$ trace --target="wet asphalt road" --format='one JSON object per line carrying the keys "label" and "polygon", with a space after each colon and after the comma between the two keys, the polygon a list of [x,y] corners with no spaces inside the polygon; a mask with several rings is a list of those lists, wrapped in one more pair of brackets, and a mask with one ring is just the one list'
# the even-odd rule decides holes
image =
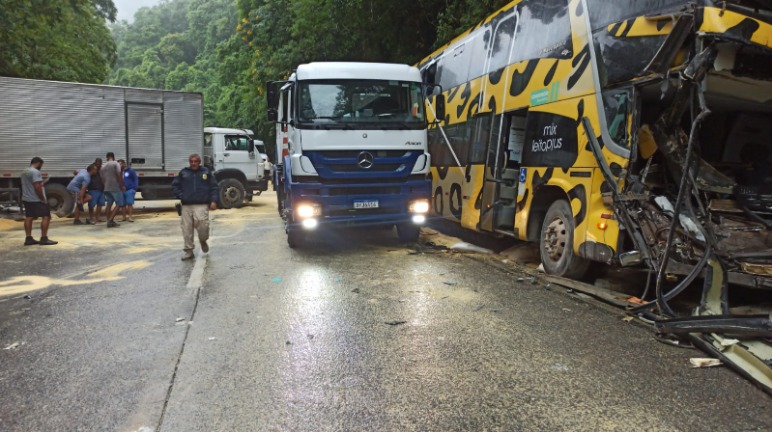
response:
{"label": "wet asphalt road", "polygon": [[[288,249],[272,196],[268,195],[242,209],[213,212],[211,253],[196,263],[179,261],[181,243],[177,216],[167,211],[147,212],[116,230],[55,223],[50,235],[63,243],[47,249],[21,247],[20,227],[0,231],[0,431],[108,430],[125,431],[405,431],[716,430],[772,430],[772,403],[769,397],[726,368],[690,369],[687,360],[702,353],[656,343],[649,328],[621,321],[621,313],[528,281],[517,283],[517,269],[502,265],[499,258],[454,254],[428,249],[419,252],[397,243],[394,232],[371,230],[333,232],[302,250]],[[200,285],[194,274],[203,269]]]}

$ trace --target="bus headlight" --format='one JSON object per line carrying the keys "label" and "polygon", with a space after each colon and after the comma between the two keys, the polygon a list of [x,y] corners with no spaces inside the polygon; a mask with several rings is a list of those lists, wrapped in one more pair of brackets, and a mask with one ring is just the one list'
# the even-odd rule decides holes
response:
{"label": "bus headlight", "polygon": [[296,211],[297,216],[301,219],[310,218],[321,215],[321,208],[319,205],[311,204],[299,204]]}
{"label": "bus headlight", "polygon": [[424,199],[416,200],[409,203],[408,209],[409,213],[415,213],[424,214],[429,212],[430,208],[429,200]]}

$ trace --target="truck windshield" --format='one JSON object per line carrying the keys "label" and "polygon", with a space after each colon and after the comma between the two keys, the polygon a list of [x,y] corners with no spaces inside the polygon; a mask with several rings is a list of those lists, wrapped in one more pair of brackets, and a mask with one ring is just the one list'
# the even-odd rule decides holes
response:
{"label": "truck windshield", "polygon": [[317,81],[305,81],[300,84],[298,93],[297,116],[301,127],[325,129],[425,129],[425,120],[420,83],[414,82],[375,80],[319,80]]}

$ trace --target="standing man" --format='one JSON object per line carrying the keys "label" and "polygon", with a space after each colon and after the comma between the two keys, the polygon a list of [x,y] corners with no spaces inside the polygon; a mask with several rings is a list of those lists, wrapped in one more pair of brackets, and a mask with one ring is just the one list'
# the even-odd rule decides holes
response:
{"label": "standing man", "polygon": [[[25,220],[24,225],[26,237],[24,246],[39,244],[42,245],[54,245],[58,243],[49,239],[47,235],[51,217],[50,210],[45,194],[42,175],[40,171],[44,162],[40,157],[32,158],[30,167],[21,174],[22,195],[22,199],[25,209]],[[42,218],[41,225],[41,237],[39,242],[32,237],[32,229],[33,221],[38,218]]]}
{"label": "standing man", "polygon": [[135,199],[135,195],[139,185],[139,181],[137,173],[132,168],[127,165],[125,160],[122,159],[118,161],[121,167],[125,189],[124,196],[124,203],[125,205],[123,215],[123,221],[134,222],[133,217],[133,207]]}
{"label": "standing man", "polygon": [[115,215],[124,207],[124,198],[123,193],[125,190],[121,168],[117,161],[115,161],[115,156],[113,152],[107,152],[106,157],[107,161],[100,170],[100,175],[102,179],[104,187],[106,203],[108,210],[115,202],[115,207],[110,210],[108,216],[107,227],[111,228],[120,226],[114,221]]}
{"label": "standing man", "polygon": [[96,173],[91,175],[91,179],[88,188],[88,194],[92,196],[92,199],[88,202],[89,212],[89,218],[92,224],[96,224],[100,222],[101,215],[103,206],[105,205],[104,188],[99,171],[101,170],[102,164],[102,158],[96,158],[94,162],[96,169]]}
{"label": "standing man", "polygon": [[215,177],[207,168],[201,166],[201,156],[193,153],[189,158],[189,167],[182,169],[175,178],[172,185],[173,192],[176,198],[180,199],[182,205],[181,216],[181,224],[183,233],[184,245],[182,260],[187,260],[193,258],[194,240],[194,229],[197,231],[202,252],[207,253],[209,249],[207,242],[209,235],[209,210],[217,209],[218,189]]}
{"label": "standing man", "polygon": [[[90,201],[91,197],[87,192],[87,187],[91,180],[91,175],[97,173],[96,165],[92,164],[85,169],[81,169],[70,182],[67,187],[67,189],[73,198],[74,204],[74,225],[80,225],[83,223],[80,219],[81,211],[83,211],[83,204]],[[87,219],[86,223],[91,225],[91,221]]]}

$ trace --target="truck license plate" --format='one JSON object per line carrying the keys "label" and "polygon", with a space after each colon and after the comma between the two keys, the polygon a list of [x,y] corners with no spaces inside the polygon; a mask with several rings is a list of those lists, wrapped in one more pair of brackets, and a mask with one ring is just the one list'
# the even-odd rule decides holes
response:
{"label": "truck license plate", "polygon": [[354,209],[366,209],[379,208],[379,201],[377,200],[363,200],[361,201],[354,201]]}

